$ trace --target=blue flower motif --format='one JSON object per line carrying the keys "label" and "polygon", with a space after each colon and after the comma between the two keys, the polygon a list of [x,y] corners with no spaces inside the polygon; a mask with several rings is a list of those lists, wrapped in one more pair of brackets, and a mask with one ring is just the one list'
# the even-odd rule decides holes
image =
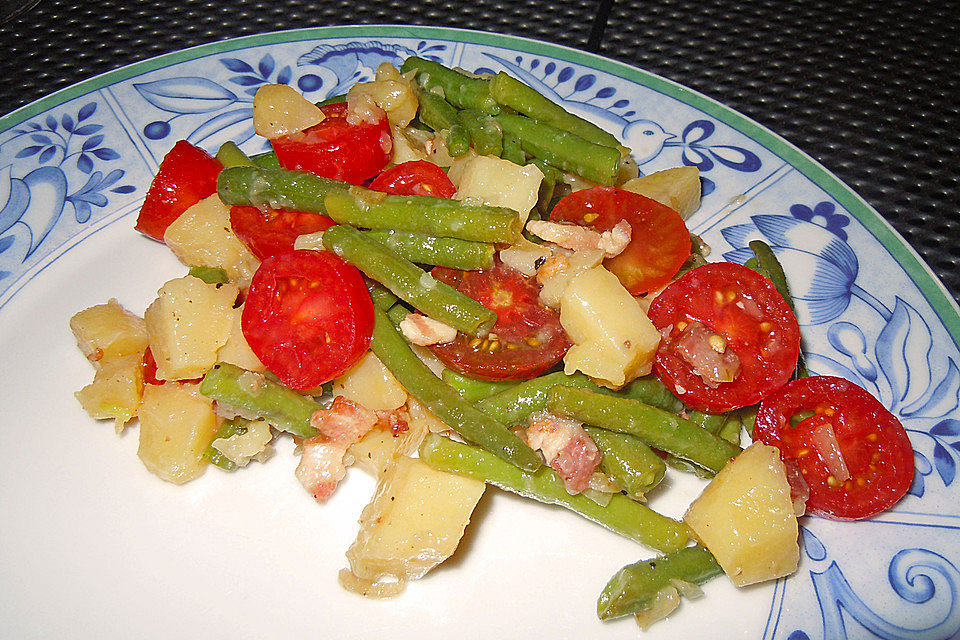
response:
{"label": "blue flower motif", "polygon": [[[446,46],[429,46],[422,41],[416,52],[404,46],[373,41],[366,43],[356,42],[334,45],[318,45],[307,53],[300,56],[297,61],[297,67],[319,66],[327,75],[331,72],[334,77],[332,86],[328,86],[323,97],[327,98],[343,93],[354,83],[373,80],[375,68],[386,61],[399,68],[405,58],[419,54],[430,59],[439,60],[435,53],[446,49]],[[308,92],[316,91],[328,84],[321,75],[311,73],[303,76],[297,81],[301,91]]]}
{"label": "blue flower motif", "polygon": [[812,209],[808,206],[803,204],[795,204],[790,207],[790,213],[798,219],[819,224],[842,239],[847,241],[847,235],[844,227],[848,226],[850,221],[847,215],[835,213],[835,205],[830,202],[824,201],[815,205]]}

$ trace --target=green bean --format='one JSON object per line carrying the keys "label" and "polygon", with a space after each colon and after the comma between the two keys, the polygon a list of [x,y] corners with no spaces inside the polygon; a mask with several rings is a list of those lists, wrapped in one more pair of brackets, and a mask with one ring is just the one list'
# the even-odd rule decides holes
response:
{"label": "green bean", "polygon": [[470,335],[484,336],[496,321],[496,314],[465,294],[436,279],[388,247],[366,237],[359,231],[348,225],[335,225],[323,233],[323,245],[355,266],[369,278],[379,283],[426,315]]}
{"label": "green bean", "polygon": [[531,87],[503,72],[499,72],[490,82],[490,93],[497,102],[533,119],[549,124],[594,143],[620,150],[622,145],[613,135],[592,123],[569,112],[561,106],[551,101]]}
{"label": "green bean", "polygon": [[526,164],[526,157],[523,151],[520,139],[517,135],[512,135],[502,132],[502,149],[501,158],[522,166]]}
{"label": "green bean", "polygon": [[673,581],[678,580],[699,585],[724,572],[715,559],[703,546],[696,545],[684,548],[650,560],[641,561],[624,567],[613,576],[604,588],[597,602],[597,616],[603,620],[647,612],[657,605],[662,590],[673,587]]}
{"label": "green bean", "polygon": [[544,123],[517,114],[501,114],[495,118],[501,126],[505,136],[514,136],[519,137],[523,151],[562,170],[578,174],[587,179],[605,185],[613,185],[617,179],[622,155],[619,150],[590,142],[574,134]]}
{"label": "green bean", "polygon": [[494,244],[462,240],[455,238],[436,237],[420,233],[391,230],[363,231],[365,236],[389,247],[411,262],[445,267],[463,270],[477,270],[488,269],[493,266],[496,248]]}
{"label": "green bean", "polygon": [[371,349],[405,389],[459,435],[505,461],[513,468],[535,471],[542,464],[538,455],[525,443],[505,426],[460,398],[456,391],[442,382],[415,354],[383,311],[375,310],[375,321]]}
{"label": "green bean", "polygon": [[[754,253],[757,271],[771,280],[796,317],[796,307],[792,297],[784,270],[771,247],[761,240],[751,240],[748,245]],[[805,360],[801,350],[794,376],[795,378],[808,377],[809,373],[805,364]]]}
{"label": "green bean", "polygon": [[592,389],[597,386],[581,373],[570,375],[560,372],[556,372],[521,382],[513,387],[502,391],[478,402],[477,407],[482,411],[492,416],[499,421],[510,426],[524,424],[531,414],[546,409],[550,390],[559,385],[582,387]]}
{"label": "green bean", "polygon": [[403,304],[394,304],[386,313],[391,322],[395,327],[399,327],[400,324],[406,317],[412,311]]}
{"label": "green bean", "polygon": [[546,504],[555,504],[571,510],[623,536],[664,552],[669,552],[682,548],[689,540],[689,531],[684,524],[659,514],[640,503],[618,493],[604,507],[582,494],[570,495],[556,472],[545,466],[532,473],[504,463],[483,450],[434,434],[428,434],[419,450],[420,460],[433,468],[474,478]]}
{"label": "green bean", "polygon": [[642,498],[645,493],[660,483],[665,474],[666,466],[663,460],[640,439],[630,435],[589,426],[585,426],[585,430],[600,450],[602,454],[600,469],[609,476],[631,497]]}
{"label": "green bean", "polygon": [[223,269],[218,267],[198,266],[190,266],[189,275],[196,277],[208,284],[223,284],[229,282],[229,277]]}
{"label": "green bean", "polygon": [[653,448],[668,452],[714,473],[718,472],[729,460],[740,452],[740,448],[708,432],[690,421],[670,413],[634,400],[619,398],[572,387],[555,387],[550,391],[547,407],[553,413],[574,418],[586,424],[637,436]]}
{"label": "green bean", "polygon": [[470,135],[464,124],[460,122],[457,110],[439,95],[430,91],[423,91],[418,94],[419,100],[418,116],[421,122],[436,132],[447,131],[446,140],[448,151],[452,157],[459,157],[467,153],[470,147]]}
{"label": "green bean", "polygon": [[450,156],[456,158],[463,156],[470,150],[470,136],[468,130],[461,123],[456,123],[447,130],[446,139],[447,149]]}
{"label": "green bean", "polygon": [[385,312],[389,311],[399,300],[397,296],[381,285],[373,283],[372,286],[368,284],[368,290],[375,307]]}
{"label": "green bean", "polygon": [[327,98],[314,104],[319,107],[346,102],[347,100],[347,94],[339,94]]}
{"label": "green bean", "polygon": [[207,372],[200,385],[200,393],[215,400],[219,406],[233,411],[260,416],[277,428],[303,438],[313,437],[318,432],[310,425],[310,417],[322,406],[312,399],[271,380],[260,374],[247,371],[228,363],[219,363]]}
{"label": "green bean", "polygon": [[275,153],[271,151],[251,156],[252,162],[258,167],[266,169],[280,169],[282,168]]}
{"label": "green bean", "polygon": [[324,213],[324,197],[329,191],[350,186],[345,183],[325,178],[306,172],[243,166],[227,168],[221,171],[218,180],[218,195],[226,205],[248,205],[317,213]]}
{"label": "green bean", "polygon": [[254,166],[253,160],[249,157],[232,141],[227,141],[218,150],[216,156],[217,160],[225,167],[244,166]]}
{"label": "green bean", "polygon": [[462,109],[472,108],[495,116],[502,109],[489,93],[489,80],[482,78],[469,76],[456,70],[447,68],[439,63],[421,58],[411,57],[405,60],[401,68],[402,74],[412,70],[416,70],[416,80],[421,88],[426,92],[438,90],[442,91],[443,97],[453,105]]}
{"label": "green bean", "polygon": [[696,268],[708,264],[706,259],[707,245],[697,235],[690,233],[691,245],[691,254],[685,261],[673,278],[674,280],[678,279],[690,271]]}
{"label": "green bean", "polygon": [[499,157],[503,154],[503,133],[496,121],[490,116],[479,111],[471,109],[465,109],[457,113],[458,120],[466,129],[470,137],[474,150],[481,155],[493,155]]}
{"label": "green bean", "polygon": [[490,381],[473,379],[450,369],[444,369],[441,375],[441,379],[455,390],[467,402],[475,403],[497,393],[511,388],[517,384],[515,381]]}
{"label": "green bean", "polygon": [[357,227],[415,232],[438,237],[447,237],[480,242],[514,244],[519,237],[522,223],[519,214],[511,209],[479,205],[469,205],[453,199],[425,196],[409,196],[389,195],[353,186],[350,190],[336,189],[329,190],[325,199],[326,214],[340,224],[348,224]]}

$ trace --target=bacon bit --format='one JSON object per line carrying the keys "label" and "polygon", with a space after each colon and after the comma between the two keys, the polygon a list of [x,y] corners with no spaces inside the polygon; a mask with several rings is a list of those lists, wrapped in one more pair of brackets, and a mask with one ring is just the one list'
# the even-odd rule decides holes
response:
{"label": "bacon bit", "polygon": [[382,429],[390,431],[393,436],[397,437],[404,433],[408,432],[410,428],[409,423],[410,415],[401,408],[390,411],[377,411],[377,426]]}
{"label": "bacon bit", "polygon": [[[709,387],[714,388],[720,383],[733,381],[740,374],[741,364],[738,355],[726,346],[726,340],[701,323],[694,321],[686,325],[679,334],[670,340],[670,346],[677,355],[690,365]],[[717,348],[720,344],[717,339],[723,340],[722,349]]]}
{"label": "bacon bit", "polygon": [[632,228],[626,221],[619,222],[613,229],[601,233],[590,228],[568,223],[562,223],[534,220],[527,223],[526,227],[528,231],[544,240],[573,251],[590,250],[603,250],[606,257],[613,257],[620,254],[630,241]]}
{"label": "bacon bit", "polygon": [[303,486],[320,502],[326,501],[336,488],[339,482],[345,475],[344,457],[349,447],[360,440],[377,422],[378,418],[374,413],[342,396],[337,396],[329,409],[321,409],[315,412],[311,418],[311,424],[320,434],[304,440],[301,444],[301,460],[296,469],[296,476]]}
{"label": "bacon bit", "polygon": [[601,452],[579,422],[553,415],[546,411],[540,411],[530,416],[528,428],[523,432],[524,438],[533,449],[541,451],[547,464],[556,471],[563,481],[566,489],[571,494],[579,494],[589,487],[591,477],[601,461]]}
{"label": "bacon bit", "polygon": [[787,480],[791,491],[791,499],[795,513],[797,517],[804,515],[805,511],[805,504],[809,497],[809,486],[803,477],[797,460],[791,458],[783,461],[786,473]]}
{"label": "bacon bit", "polygon": [[457,330],[443,323],[423,315],[415,314],[407,314],[399,324],[402,334],[412,343],[421,346],[426,346],[449,342],[456,338]]}
{"label": "bacon bit", "polygon": [[553,255],[545,260],[538,269],[536,277],[538,284],[544,285],[548,281],[564,272],[569,266],[569,261],[564,255]]}
{"label": "bacon bit", "polygon": [[93,351],[86,356],[89,361],[93,363],[99,362],[103,358],[104,352],[102,348],[96,347]]}

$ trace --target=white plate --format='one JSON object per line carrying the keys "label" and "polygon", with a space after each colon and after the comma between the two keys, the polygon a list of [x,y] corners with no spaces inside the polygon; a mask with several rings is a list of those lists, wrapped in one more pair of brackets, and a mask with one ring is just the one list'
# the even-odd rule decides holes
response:
{"label": "white plate", "polygon": [[[112,298],[141,313],[163,281],[185,271],[165,249],[132,231],[136,212],[159,161],[177,138],[188,138],[210,151],[229,138],[256,152],[249,115],[253,91],[264,82],[288,82],[318,101],[370,76],[377,64],[419,54],[471,70],[506,70],[627,140],[645,172],[686,163],[700,165],[705,187],[704,203],[689,225],[712,245],[715,257],[743,261],[746,240],[761,236],[778,250],[797,296],[811,370],[852,378],[875,394],[904,422],[916,450],[917,472],[912,492],[893,510],[867,523],[838,523],[806,518],[799,572],[787,580],[738,591],[723,578],[707,583],[703,600],[687,604],[644,635],[649,638],[951,638],[960,633],[960,506],[957,471],[960,460],[960,317],[956,304],[915,254],[867,204],[811,159],[758,125],[701,95],[639,70],[583,52],[519,38],[424,27],[332,27],[255,36],[198,47],[125,67],[63,90],[0,119],[0,352],[3,358],[3,463],[0,478],[0,637],[13,638],[323,637],[328,638],[637,638],[633,620],[601,624],[593,613],[597,594],[616,569],[653,553],[566,512],[489,490],[457,556],[393,601],[370,601],[340,590],[335,579],[373,483],[354,471],[328,505],[318,506],[293,478],[296,459],[286,444],[272,461],[230,475],[213,470],[183,488],[165,484],[145,471],[136,457],[136,427],[116,438],[111,425],[87,419],[72,396],[94,373],[75,347],[67,325],[71,313]],[[659,492],[651,504],[676,517],[699,490],[699,482],[681,477]]]}

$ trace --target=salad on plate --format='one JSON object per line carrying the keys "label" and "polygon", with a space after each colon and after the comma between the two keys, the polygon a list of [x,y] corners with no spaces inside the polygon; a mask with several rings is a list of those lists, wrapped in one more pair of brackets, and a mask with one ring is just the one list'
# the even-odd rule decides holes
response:
{"label": "salad on plate", "polygon": [[[914,456],[904,428],[872,395],[845,379],[807,374],[786,275],[769,247],[757,240],[747,265],[708,261],[709,249],[684,223],[700,204],[698,169],[686,166],[640,176],[630,150],[611,134],[562,108],[506,73],[478,76],[412,56],[399,69],[383,63],[373,81],[356,84],[345,94],[315,105],[287,85],[264,85],[254,96],[252,122],[273,150],[251,157],[229,142],[213,156],[183,140],[175,144],[161,164],[136,221],[136,230],[168,246],[190,271],[164,284],[141,317],[112,300],[76,313],[70,323],[79,346],[96,369],[94,380],[75,395],[92,418],[114,420],[118,432],[138,420],[140,460],[153,475],[180,485],[213,468],[232,473],[269,460],[279,437],[297,442],[296,479],[322,505],[353,465],[372,473],[378,483],[338,578],[342,586],[368,597],[393,597],[453,554],[488,485],[568,509],[650,549],[614,575],[597,598],[600,619],[634,616],[644,629],[700,593],[699,585],[723,574],[738,587],[787,576],[799,563],[798,518],[805,513],[840,520],[866,519],[894,505],[910,489]],[[647,497],[665,489],[665,476],[689,472],[704,479],[704,489],[679,520],[648,507]]]}

